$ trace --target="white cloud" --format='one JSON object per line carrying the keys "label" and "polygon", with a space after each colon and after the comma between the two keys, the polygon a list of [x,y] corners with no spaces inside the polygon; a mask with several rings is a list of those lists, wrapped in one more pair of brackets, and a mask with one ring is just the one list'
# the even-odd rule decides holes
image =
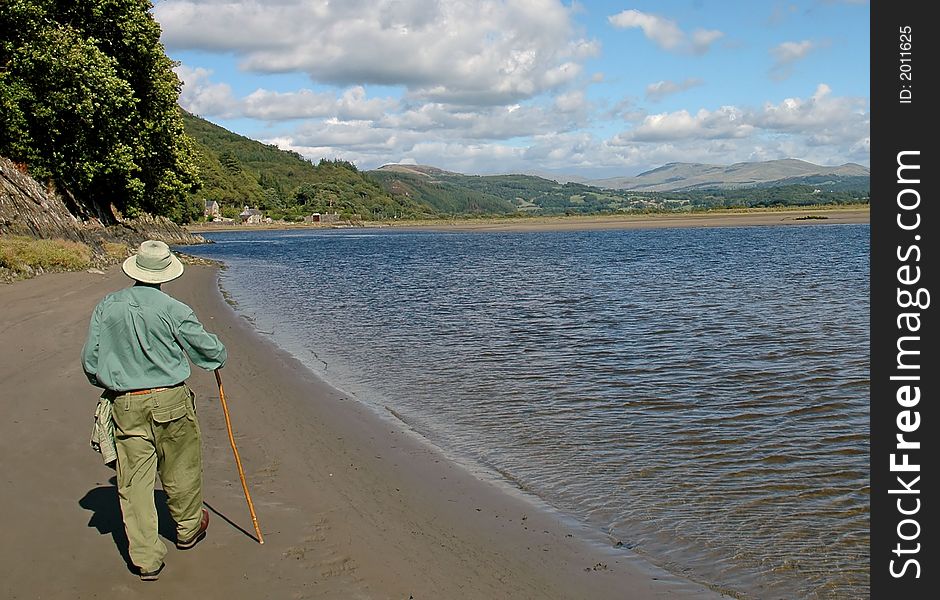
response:
{"label": "white cloud", "polygon": [[797,157],[822,164],[836,164],[851,159],[864,164],[868,162],[869,150],[870,113],[865,98],[834,97],[828,85],[820,84],[809,98],[787,98],[777,103],[769,102],[760,107],[750,108],[727,106],[714,110],[702,109],[693,114],[685,110],[644,116],[635,126],[612,137],[608,142],[611,147],[645,151],[655,156],[657,152],[671,152],[683,162],[691,161],[694,156],[712,156],[712,162],[727,164],[732,156],[739,160],[765,160],[772,158]]}
{"label": "white cloud", "polygon": [[525,164],[520,160],[524,149],[502,144],[466,144],[443,141],[430,141],[416,144],[408,156],[413,158],[420,164],[446,164],[448,169],[460,172],[488,172],[492,173],[513,171],[515,166]]}
{"label": "white cloud", "polygon": [[770,70],[771,77],[776,80],[782,80],[788,78],[792,73],[794,63],[805,58],[811,52],[819,47],[819,43],[808,40],[803,40],[798,42],[790,41],[784,42],[771,49],[770,53],[774,59],[774,63]]}
{"label": "white cloud", "polygon": [[314,118],[337,118],[343,120],[380,119],[386,112],[397,109],[398,101],[392,98],[368,98],[365,89],[358,85],[343,91],[341,95],[331,92],[316,92],[304,89],[293,92],[277,92],[259,88],[242,99],[235,97],[229,84],[211,82],[212,71],[202,68],[191,68],[185,65],[180,65],[174,69],[183,83],[179,102],[182,107],[192,113],[206,117],[235,118],[252,118],[270,122]]}
{"label": "white cloud", "polygon": [[373,84],[405,86],[410,98],[482,105],[519,101],[565,85],[580,77],[583,61],[599,52],[599,43],[578,36],[571,19],[572,11],[557,0],[531,0],[526,2],[438,0],[351,0],[330,3],[293,0],[262,2],[255,0],[166,0],[155,5],[154,12],[164,31],[163,43],[172,50],[192,49],[233,53],[242,58],[241,68],[258,73],[307,72],[315,81],[338,85]]}
{"label": "white cloud", "polygon": [[387,153],[409,147],[421,138],[418,134],[380,127],[368,122],[352,121],[341,121],[330,119],[330,120],[305,123],[298,128],[291,137],[293,143],[308,146],[322,146],[342,148],[346,150]]}
{"label": "white cloud", "polygon": [[667,96],[678,93],[703,84],[703,80],[696,78],[689,78],[679,83],[671,81],[660,81],[647,85],[646,90],[646,97],[654,102],[658,102]]}
{"label": "white cloud", "polygon": [[[820,116],[812,111],[805,115],[806,127],[798,128],[793,114],[784,120],[770,109],[786,104],[782,102],[753,110],[728,107],[691,113],[679,111],[642,120],[634,134],[622,134],[603,141],[584,131],[548,132],[530,136],[520,144],[482,138],[474,139],[464,138],[458,129],[410,131],[361,123],[324,123],[306,126],[286,144],[280,140],[281,147],[295,150],[315,161],[322,157],[349,160],[363,168],[374,168],[394,158],[466,173],[534,172],[544,170],[601,177],[636,173],[670,162],[697,162],[717,164],[796,157],[820,164],[840,164],[849,160],[865,164],[869,161],[868,125],[864,114],[850,127],[836,135],[824,131],[817,136],[807,135]],[[849,143],[841,140],[850,133],[855,136]]]}
{"label": "white cloud", "polygon": [[298,144],[291,136],[280,136],[261,140],[263,143],[274,145],[283,150],[295,152],[315,162],[321,159],[338,159],[348,161],[361,168],[373,168],[380,165],[368,161],[367,159],[370,155],[357,150],[351,150],[339,147]]}
{"label": "white cloud", "polygon": [[569,114],[587,110],[588,104],[584,92],[579,90],[559,95],[555,100],[555,106],[560,112]]}
{"label": "white cloud", "polygon": [[699,29],[694,31],[690,37],[691,49],[692,53],[699,55],[708,51],[713,43],[725,35],[720,30],[705,30]]}
{"label": "white cloud", "polygon": [[703,54],[709,50],[712,44],[724,35],[722,31],[700,29],[694,30],[691,34],[687,34],[680,28],[676,22],[661,16],[630,9],[608,17],[608,21],[614,26],[622,29],[635,28],[641,29],[645,36],[661,48],[668,51],[680,53]]}
{"label": "white cloud", "polygon": [[[868,100],[837,96],[823,83],[809,96],[784,98],[753,107],[727,106],[647,114],[626,97],[615,105],[588,101],[584,90],[570,89],[548,96],[497,106],[463,106],[410,98],[371,97],[366,87],[353,86],[344,90],[277,92],[261,89],[237,99],[227,85],[214,83],[210,71],[182,66],[177,70],[185,83],[181,104],[195,113],[226,118],[249,118],[270,123],[281,122],[276,135],[267,130],[240,132],[300,153],[315,162],[322,158],[346,159],[364,168],[374,168],[391,160],[408,160],[468,173],[531,172],[548,169],[561,173],[630,174],[672,161],[722,163],[795,157],[823,164],[836,164],[851,160],[867,165],[870,149]],[[682,82],[661,81],[647,87],[647,98],[670,93],[701,83],[691,78]],[[596,132],[625,121],[631,126],[602,140]]]}
{"label": "white cloud", "polygon": [[675,22],[665,18],[631,9],[608,17],[609,22],[617,28],[639,28],[643,30],[644,35],[662,48],[669,50],[675,49],[685,41],[685,35]]}
{"label": "white cloud", "polygon": [[265,140],[285,150],[292,150],[315,161],[321,158],[338,158],[352,162],[361,168],[370,169],[389,163],[388,156],[396,156],[398,164],[428,164],[456,172],[473,173],[501,173],[526,171],[527,164],[523,157],[524,149],[496,143],[468,144],[443,140],[422,141],[394,151],[374,148],[354,148],[338,145],[319,145],[315,142],[287,136]]}
{"label": "white cloud", "polygon": [[851,143],[868,136],[870,127],[870,113],[867,109],[865,100],[860,98],[833,97],[829,85],[819,84],[812,96],[806,99],[788,98],[777,104],[767,103],[763,108],[752,120],[755,126],[768,130],[794,134],[806,135],[810,141],[828,140],[829,144]]}
{"label": "white cloud", "polygon": [[234,97],[228,85],[212,83],[208,70],[180,67],[185,82],[180,102],[185,109],[205,117],[256,119],[270,123],[299,120],[305,130],[318,129],[331,136],[338,130],[332,123],[356,122],[354,128],[381,131],[387,136],[400,132],[407,140],[408,134],[433,132],[453,139],[476,140],[484,139],[499,140],[565,131],[588,123],[591,107],[581,89],[557,94],[554,98],[495,106],[460,106],[439,102],[400,100],[388,97],[370,97],[363,86],[354,86],[342,92],[317,92],[305,89],[291,92],[279,92],[259,88],[241,99]]}
{"label": "white cloud", "polygon": [[318,94],[308,90],[300,90],[296,92],[282,93],[259,89],[245,97],[242,115],[248,117],[269,121],[273,121],[330,116],[335,110],[335,96],[323,93]]}
{"label": "white cloud", "polygon": [[[419,162],[470,173],[551,170],[562,172],[607,170],[624,174],[674,161],[725,163],[793,156],[823,163],[868,161],[870,119],[867,99],[838,97],[824,84],[807,97],[774,98],[762,106],[697,106],[651,114],[637,103],[643,94],[642,80],[630,79],[609,63],[588,68],[588,59],[597,55],[601,44],[583,32],[574,17],[585,10],[579,3],[560,0],[434,0],[162,0],[153,6],[164,33],[163,41],[173,54],[188,49],[233,56],[242,71],[237,94],[208,70],[181,66],[176,71],[184,82],[180,103],[190,111],[219,120],[236,119],[241,133],[299,152],[312,160],[340,158],[369,169],[392,160]],[[607,19],[611,27],[639,29],[657,47],[682,56],[703,54],[725,38],[721,30],[685,28],[665,16],[627,9]],[[826,41],[793,39],[770,50],[774,77],[783,79]],[[664,69],[662,79],[645,87],[645,105],[703,84]],[[313,81],[304,87],[265,89],[289,78],[269,78],[250,93],[241,91],[252,73],[306,73]],[[780,11],[794,13],[790,4],[780,4]]]}
{"label": "white cloud", "polygon": [[319,93],[308,90],[284,93],[259,89],[247,96],[242,103],[241,116],[269,121],[326,117],[334,117],[345,120],[379,119],[386,111],[396,108],[397,101],[390,98],[366,98],[366,90],[359,85],[346,90],[340,98],[332,93]]}
{"label": "white cloud", "polygon": [[173,69],[183,84],[179,104],[191,113],[204,116],[230,116],[237,108],[237,103],[228,84],[220,83],[213,83],[210,79],[212,72],[203,68],[191,68],[184,65],[179,65]]}
{"label": "white cloud", "polygon": [[553,106],[526,105],[515,104],[506,106],[469,109],[457,109],[441,103],[428,103],[399,113],[387,115],[379,122],[382,127],[425,133],[433,133],[453,139],[479,140],[483,139],[502,140],[573,129],[586,119],[587,106],[582,94],[574,92],[558,98]]}
{"label": "white cloud", "polygon": [[611,120],[631,122],[636,122],[641,120],[648,114],[645,110],[636,106],[633,98],[623,98],[604,109],[600,116],[603,120]]}
{"label": "white cloud", "polygon": [[713,111],[702,109],[693,115],[685,110],[646,116],[638,126],[615,137],[611,142],[616,145],[631,142],[661,141],[666,140],[734,138],[746,137],[752,132],[753,126],[747,123],[741,110],[732,106],[726,106]]}
{"label": "white cloud", "polygon": [[780,44],[771,50],[771,54],[774,56],[778,63],[787,63],[804,58],[815,45],[809,40],[804,40],[799,42],[785,42]]}
{"label": "white cloud", "polygon": [[394,109],[399,102],[391,98],[376,98],[368,99],[364,88],[360,86],[355,86],[344,91],[338,102],[337,116],[342,119],[378,119],[388,111]]}
{"label": "white cloud", "polygon": [[866,136],[858,141],[849,148],[849,155],[853,157],[861,157],[862,160],[866,160],[870,155],[870,137]]}
{"label": "white cloud", "polygon": [[598,141],[589,134],[581,132],[562,134],[548,134],[534,138],[531,145],[525,149],[524,158],[527,162],[539,164],[542,168],[562,171],[568,169],[592,169],[602,165],[609,167],[614,166],[618,167],[627,166],[616,153],[611,151],[606,145]]}

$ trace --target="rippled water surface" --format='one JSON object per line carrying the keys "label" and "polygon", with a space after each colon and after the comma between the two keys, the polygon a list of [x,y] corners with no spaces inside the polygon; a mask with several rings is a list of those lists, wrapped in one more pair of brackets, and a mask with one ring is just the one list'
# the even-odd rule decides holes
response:
{"label": "rippled water surface", "polygon": [[674,572],[750,598],[856,598],[868,596],[869,225],[525,233],[451,233],[368,230],[216,233],[213,245],[187,250],[227,262],[222,281],[244,314],[329,381],[373,405],[390,407],[423,435],[454,454],[490,470]]}

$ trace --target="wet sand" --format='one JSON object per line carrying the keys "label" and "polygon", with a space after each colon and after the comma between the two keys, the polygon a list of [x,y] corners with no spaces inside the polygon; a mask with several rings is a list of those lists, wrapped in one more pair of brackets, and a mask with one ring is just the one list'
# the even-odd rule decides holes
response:
{"label": "wet sand", "polygon": [[82,273],[53,274],[0,287],[0,380],[3,384],[0,453],[4,481],[0,491],[7,539],[0,550],[0,598],[23,598],[243,598],[584,599],[712,598],[721,596],[696,583],[677,578],[564,517],[541,507],[501,483],[484,480],[446,458],[389,415],[380,414],[323,383],[300,363],[271,344],[228,306],[219,290],[215,267],[189,266],[184,276],[163,289],[193,307],[203,323],[226,343],[230,357],[222,376],[237,442],[266,544],[257,544],[227,437],[213,374],[195,369],[189,383],[196,393],[205,453],[205,500],[212,516],[207,539],[190,551],[177,551],[162,490],[156,491],[163,534],[170,549],[159,582],[141,582],[129,569],[113,473],[88,446],[97,393],[85,380],[78,360],[92,308],[105,294],[131,284],[117,267],[104,274]]}
{"label": "wet sand", "polygon": [[624,230],[699,227],[730,227],[823,224],[846,224],[869,223],[869,209],[828,209],[734,212],[674,213],[659,213],[644,215],[547,217],[537,217],[526,219],[484,219],[480,221],[466,220],[423,225],[416,228],[444,231],[567,231],[590,230]]}

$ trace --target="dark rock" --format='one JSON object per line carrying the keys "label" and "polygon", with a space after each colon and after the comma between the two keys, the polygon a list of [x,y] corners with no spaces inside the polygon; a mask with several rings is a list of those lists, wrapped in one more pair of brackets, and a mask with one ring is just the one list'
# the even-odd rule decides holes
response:
{"label": "dark rock", "polygon": [[50,185],[42,185],[26,173],[25,169],[5,158],[0,157],[0,235],[21,235],[41,239],[61,239],[84,243],[93,250],[92,268],[101,268],[115,263],[132,253],[146,239],[158,239],[170,245],[187,245],[209,243],[204,237],[190,233],[167,218],[145,215],[132,219],[125,219],[117,214],[96,214],[94,207],[84,206],[68,193],[59,193]]}

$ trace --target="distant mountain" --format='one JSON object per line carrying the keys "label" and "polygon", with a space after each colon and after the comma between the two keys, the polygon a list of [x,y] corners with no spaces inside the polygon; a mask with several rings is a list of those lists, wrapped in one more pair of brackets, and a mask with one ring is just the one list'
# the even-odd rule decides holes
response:
{"label": "distant mountain", "polygon": [[395,163],[387,163],[377,169],[384,172],[393,172],[406,173],[429,177],[445,175],[461,175],[458,173],[450,172],[436,167],[424,165]]}
{"label": "distant mountain", "polygon": [[734,189],[805,184],[827,187],[833,189],[869,189],[870,169],[857,164],[849,163],[834,167],[826,167],[795,159],[784,159],[771,161],[738,163],[728,166],[693,163],[671,163],[632,177],[618,177],[586,181],[588,185],[611,189],[651,192],[666,192],[702,189]]}
{"label": "distant mountain", "polygon": [[[563,184],[554,179],[522,174],[477,176],[455,173],[427,165],[389,164],[365,173],[380,183],[392,197],[416,202],[442,214],[591,214],[654,210],[686,210],[716,208],[860,203],[868,201],[870,185],[868,170],[857,165],[827,168],[800,161],[790,160],[765,163],[743,163],[726,167],[710,165],[673,163],[632,178],[602,181],[608,183],[603,187],[566,180]],[[628,190],[612,185],[626,179],[638,186]]]}

